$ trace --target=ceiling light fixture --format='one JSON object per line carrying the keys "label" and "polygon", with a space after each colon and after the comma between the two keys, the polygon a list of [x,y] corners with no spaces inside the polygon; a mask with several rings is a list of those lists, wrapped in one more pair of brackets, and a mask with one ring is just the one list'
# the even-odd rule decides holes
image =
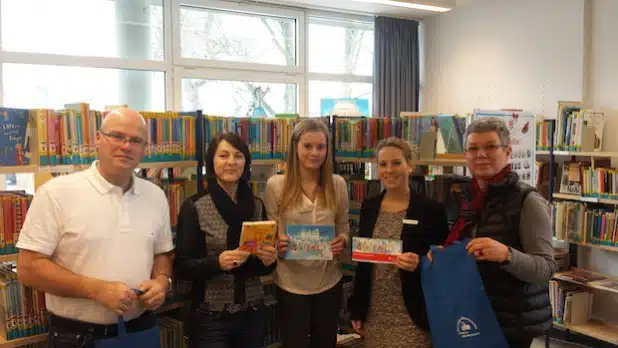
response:
{"label": "ceiling light fixture", "polygon": [[451,10],[451,8],[427,5],[407,2],[391,0],[355,0],[353,1],[368,3],[384,5],[399,7],[414,9],[427,11],[438,12],[446,12]]}

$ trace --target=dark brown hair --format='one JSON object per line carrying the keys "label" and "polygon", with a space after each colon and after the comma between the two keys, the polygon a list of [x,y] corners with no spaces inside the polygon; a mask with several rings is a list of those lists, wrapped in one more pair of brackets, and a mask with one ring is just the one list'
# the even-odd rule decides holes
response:
{"label": "dark brown hair", "polygon": [[223,133],[213,138],[209,144],[205,155],[206,177],[211,179],[216,177],[214,170],[214,157],[219,145],[222,141],[226,141],[243,154],[245,158],[245,164],[243,172],[239,180],[248,181],[250,180],[251,170],[250,172],[251,164],[251,154],[247,145],[243,139],[235,133],[229,132],[227,133]]}

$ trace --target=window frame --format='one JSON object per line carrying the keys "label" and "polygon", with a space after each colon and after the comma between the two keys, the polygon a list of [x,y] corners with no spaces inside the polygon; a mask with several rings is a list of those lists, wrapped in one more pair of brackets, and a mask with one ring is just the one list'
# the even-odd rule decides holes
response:
{"label": "window frame", "polygon": [[[173,62],[167,57],[172,47],[171,36],[169,32],[166,28],[170,28],[172,20],[170,12],[172,0],[162,0],[163,12],[164,59],[160,61],[154,60],[127,59],[123,58],[110,57],[77,56],[56,54],[4,51],[2,48],[2,29],[0,25],[0,105],[4,106],[4,90],[2,64],[7,63],[42,65],[53,65],[73,67],[100,68],[153,71],[158,72],[163,72],[165,81],[165,109],[174,108],[173,100]],[[0,0],[0,15],[2,10],[2,4]]]}
{"label": "window frame", "polygon": [[[205,68],[256,71],[294,73],[302,74],[305,70],[307,52],[305,47],[302,43],[306,42],[305,19],[305,12],[301,10],[295,10],[272,6],[267,4],[253,5],[228,1],[214,0],[172,0],[172,18],[174,18],[172,25],[172,30],[174,46],[173,49],[173,61],[176,66]],[[296,34],[296,66],[286,66],[256,63],[227,61],[210,59],[188,58],[182,57],[181,41],[180,9],[185,6],[223,11],[293,19],[297,22],[295,30]]]}
{"label": "window frame", "polygon": [[174,82],[174,88],[177,92],[175,98],[175,103],[178,107],[177,110],[182,110],[182,80],[186,78],[197,79],[215,80],[260,82],[267,83],[296,84],[297,88],[297,113],[302,114],[301,110],[306,107],[304,104],[308,98],[303,96],[306,91],[304,76],[296,74],[274,73],[269,73],[254,71],[233,71],[222,69],[204,69],[184,68],[180,67],[175,69]]}
{"label": "window frame", "polygon": [[[163,72],[165,77],[165,110],[182,110],[182,95],[181,84],[183,78],[197,78],[242,81],[258,81],[276,83],[293,83],[297,85],[297,113],[301,115],[309,115],[309,81],[329,81],[347,83],[373,83],[373,76],[321,73],[310,73],[308,64],[309,56],[309,25],[312,18],[318,18],[326,21],[335,20],[366,22],[358,25],[374,26],[374,16],[368,16],[337,12],[298,8],[269,4],[250,4],[219,0],[162,0],[163,16],[164,59],[160,61],[150,60],[132,60],[123,58],[105,57],[77,56],[52,54],[2,51],[2,35],[0,26],[0,105],[4,105],[3,100],[3,78],[2,63],[33,64],[97,68],[141,70]],[[254,63],[221,61],[181,57],[180,26],[180,6],[189,6],[258,14],[268,16],[291,18],[296,19],[296,41],[297,63],[295,67]]]}
{"label": "window frame", "polygon": [[325,22],[332,21],[342,21],[359,22],[358,26],[367,27],[371,26],[375,31],[374,17],[321,11],[315,10],[307,10],[306,15],[306,33],[305,50],[307,53],[307,63],[305,73],[308,80],[338,81],[343,82],[358,82],[373,83],[373,75],[338,74],[330,73],[310,72],[309,49],[309,27],[312,22],[312,18],[316,18],[318,22],[321,20]]}
{"label": "window frame", "polygon": [[[324,73],[310,72],[309,68],[310,64],[309,59],[309,27],[314,17],[326,21],[334,20],[335,21],[339,20],[357,22],[365,22],[367,26],[372,26],[375,31],[374,16],[365,16],[342,13],[338,13],[315,10],[306,10],[306,22],[305,26],[306,38],[304,46],[307,53],[307,63],[305,71],[305,76],[306,82],[305,89],[307,94],[304,97],[304,102],[305,108],[303,111],[305,115],[310,115],[309,104],[309,85],[311,81],[339,82],[344,83],[368,83],[373,84],[373,76],[364,75],[344,74]],[[372,110],[369,111],[372,115]]]}

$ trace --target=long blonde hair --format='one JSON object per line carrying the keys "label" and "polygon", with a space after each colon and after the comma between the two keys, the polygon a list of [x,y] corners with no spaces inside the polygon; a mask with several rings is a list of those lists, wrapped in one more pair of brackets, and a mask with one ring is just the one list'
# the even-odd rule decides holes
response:
{"label": "long blonde hair", "polygon": [[302,135],[308,132],[320,132],[324,134],[326,140],[327,154],[326,158],[320,169],[320,175],[318,185],[319,190],[316,197],[318,202],[329,209],[335,211],[337,206],[336,202],[333,175],[332,151],[330,141],[330,135],[328,126],[320,120],[307,118],[298,123],[294,128],[289,144],[285,178],[284,183],[281,204],[279,209],[281,214],[294,207],[301,201],[303,193],[301,178],[301,169],[297,150],[299,141]]}

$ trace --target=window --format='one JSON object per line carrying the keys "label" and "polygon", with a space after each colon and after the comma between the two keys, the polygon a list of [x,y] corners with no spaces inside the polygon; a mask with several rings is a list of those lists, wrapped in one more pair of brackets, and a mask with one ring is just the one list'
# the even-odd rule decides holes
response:
{"label": "window", "polygon": [[297,53],[297,19],[278,16],[226,11],[207,8],[189,7],[180,7],[180,24],[181,54],[183,58],[248,63],[294,67],[298,66]]}
{"label": "window", "polygon": [[286,83],[267,83],[244,81],[233,81],[206,79],[184,78],[182,82],[182,104],[184,110],[202,109],[205,114],[211,115],[243,117],[248,116],[272,116],[276,114],[297,112],[297,85]]}
{"label": "window", "polygon": [[92,109],[101,110],[107,105],[127,104],[131,107],[140,110],[166,111],[164,72],[156,72],[136,70],[94,68],[63,66],[21,64],[4,63],[2,67],[2,84],[4,92],[3,102],[5,107],[30,108],[47,108],[62,109],[66,103],[89,102]]}
{"label": "window", "polygon": [[146,60],[164,60],[163,0],[53,0],[1,0],[1,10],[2,50],[14,52],[36,53]]}
{"label": "window", "polygon": [[368,111],[370,116],[372,112],[372,83],[353,83],[326,81],[309,81],[309,116],[322,116],[321,108],[322,100],[325,99],[352,98],[350,99],[367,99],[369,103]]}
{"label": "window", "polygon": [[275,115],[293,113],[303,116],[319,116],[323,99],[359,98],[368,100],[370,111],[372,99],[374,25],[371,17],[303,10],[256,1],[242,2],[223,0],[0,0],[0,100],[3,106],[27,108],[63,108],[66,103],[87,102],[94,109],[102,110],[106,105],[125,104],[139,110],[202,110],[206,114],[229,116]]}
{"label": "window", "polygon": [[[347,101],[336,104],[343,108],[342,114],[351,115],[361,114],[371,116],[372,111],[374,24],[365,18],[336,19],[312,16],[309,20],[308,47],[308,108],[309,116],[326,116],[334,105],[327,100],[338,99],[362,99],[359,103]],[[328,108],[323,109],[322,104],[328,104]]]}
{"label": "window", "polygon": [[309,23],[309,71],[313,73],[322,73],[367,76],[372,76],[373,72],[374,28],[373,23],[369,22],[337,20],[311,17]]}
{"label": "window", "polygon": [[5,175],[0,175],[0,177],[5,176],[5,189],[8,190],[17,190],[17,179],[16,174],[7,174]]}

